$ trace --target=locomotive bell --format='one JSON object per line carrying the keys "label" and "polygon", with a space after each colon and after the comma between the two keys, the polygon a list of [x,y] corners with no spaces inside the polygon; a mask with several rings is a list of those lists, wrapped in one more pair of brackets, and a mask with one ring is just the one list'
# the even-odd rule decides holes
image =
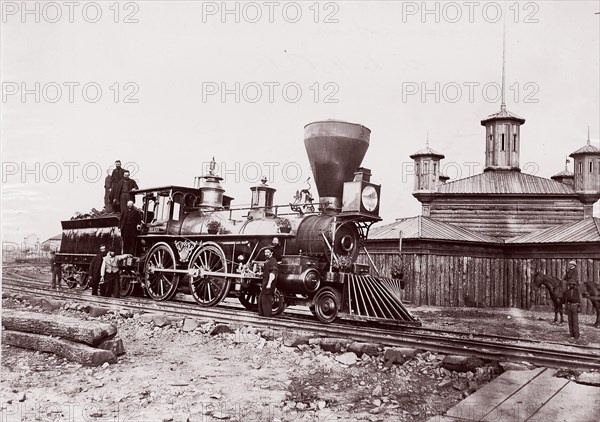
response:
{"label": "locomotive bell", "polygon": [[341,121],[329,120],[310,123],[305,126],[304,142],[318,192],[321,208],[339,211],[342,207],[342,201],[344,182],[352,181],[356,170],[360,165],[369,146],[371,130],[362,125]]}

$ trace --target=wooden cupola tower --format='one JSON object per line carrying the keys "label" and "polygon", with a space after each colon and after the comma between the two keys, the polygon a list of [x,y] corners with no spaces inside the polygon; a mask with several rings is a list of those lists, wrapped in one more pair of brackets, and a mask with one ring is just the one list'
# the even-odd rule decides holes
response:
{"label": "wooden cupola tower", "polygon": [[418,151],[409,157],[414,160],[414,183],[415,181],[413,194],[422,204],[422,214],[427,217],[430,213],[430,204],[441,182],[440,180],[441,170],[440,162],[445,156],[435,151],[429,147],[429,140],[427,140],[426,148]]}
{"label": "wooden cupola tower", "polygon": [[600,149],[590,144],[589,136],[589,128],[587,144],[569,155],[574,159],[574,189],[580,200],[584,205],[584,218],[593,216],[593,204],[600,199]]}
{"label": "wooden cupola tower", "polygon": [[506,109],[505,96],[505,36],[503,36],[503,63],[502,68],[501,107],[500,111],[489,116],[481,121],[481,125],[486,127],[486,157],[484,171],[509,170],[520,172],[519,156],[520,152],[520,126],[525,123],[525,119],[518,116],[512,113]]}

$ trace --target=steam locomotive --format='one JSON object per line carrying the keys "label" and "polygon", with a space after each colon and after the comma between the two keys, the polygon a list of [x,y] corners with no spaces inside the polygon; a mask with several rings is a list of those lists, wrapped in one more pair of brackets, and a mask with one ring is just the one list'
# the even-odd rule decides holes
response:
{"label": "steam locomotive", "polygon": [[[236,297],[246,309],[257,311],[265,248],[271,248],[280,264],[273,306],[274,315],[282,313],[288,305],[306,305],[321,322],[330,323],[341,315],[351,319],[396,321],[405,324],[419,324],[400,301],[401,279],[369,275],[371,267],[356,262],[372,224],[379,221],[380,186],[370,181],[371,171],[360,166],[369,146],[371,130],[359,124],[330,120],[310,123],[304,127],[304,141],[319,196],[317,203],[307,189],[297,192],[294,202],[283,205],[274,205],[275,189],[263,178],[262,183],[251,188],[251,206],[244,208],[235,208],[221,185],[222,178],[215,174],[214,159],[208,174],[197,178],[195,187],[167,186],[136,191],[136,198],[141,199],[143,219],[136,241],[134,257],[125,260],[121,269],[121,295],[131,294],[136,285],[142,286],[146,295],[156,300],[169,300],[179,291],[190,294],[201,307],[213,307],[228,297]],[[63,234],[61,248],[56,258],[64,265],[65,278],[85,281],[88,266],[102,243],[120,250],[121,242],[118,214],[94,218],[62,221]]]}

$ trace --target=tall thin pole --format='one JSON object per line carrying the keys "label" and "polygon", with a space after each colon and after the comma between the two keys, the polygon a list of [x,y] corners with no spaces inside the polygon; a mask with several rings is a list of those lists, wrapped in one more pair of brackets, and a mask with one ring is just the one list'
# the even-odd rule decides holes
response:
{"label": "tall thin pole", "polygon": [[506,106],[505,101],[505,62],[506,64],[505,55],[505,50],[506,50],[505,46],[506,24],[504,19],[503,36],[503,50],[502,73],[501,100],[502,101],[501,106],[501,110],[505,110]]}

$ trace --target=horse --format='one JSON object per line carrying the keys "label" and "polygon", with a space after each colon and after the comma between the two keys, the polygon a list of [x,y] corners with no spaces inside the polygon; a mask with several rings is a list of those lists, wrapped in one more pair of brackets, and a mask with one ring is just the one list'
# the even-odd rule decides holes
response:
{"label": "horse", "polygon": [[543,284],[547,289],[554,306],[555,317],[553,322],[557,323],[558,319],[558,315],[560,312],[560,324],[564,323],[563,312],[564,298],[564,294],[566,290],[566,285],[565,281],[539,272],[536,272],[533,277],[533,284],[537,289]]}
{"label": "horse", "polygon": [[592,282],[583,282],[582,296],[588,299],[592,304],[595,310],[596,314],[596,320],[593,327],[600,328],[600,284]]}

